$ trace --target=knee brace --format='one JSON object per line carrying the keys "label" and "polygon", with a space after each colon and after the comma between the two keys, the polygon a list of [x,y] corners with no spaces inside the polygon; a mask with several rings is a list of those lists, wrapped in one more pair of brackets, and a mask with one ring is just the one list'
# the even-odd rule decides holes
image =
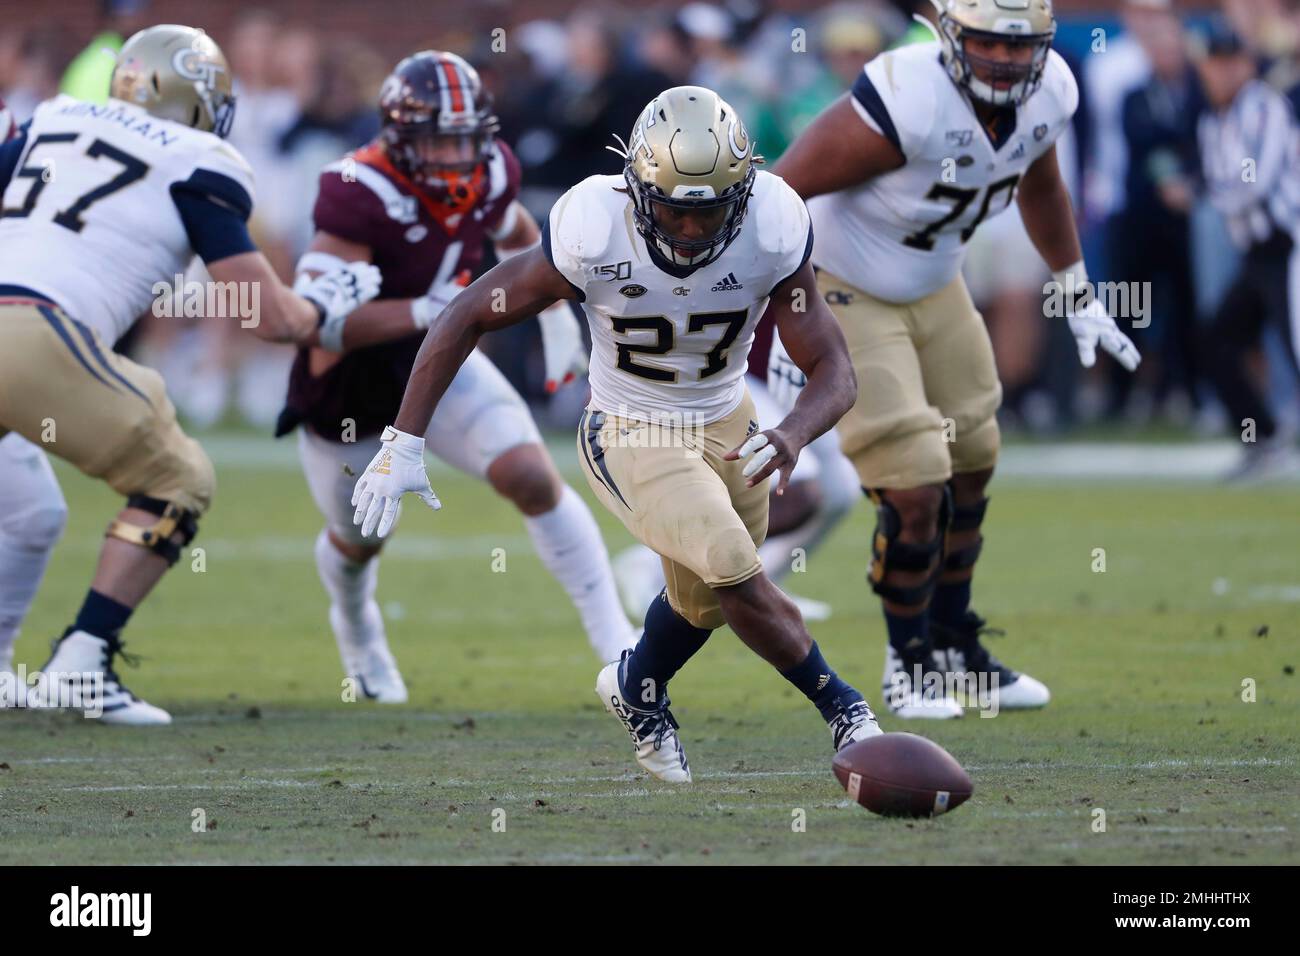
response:
{"label": "knee brace", "polygon": [[171,502],[143,495],[131,495],[127,501],[127,506],[152,513],[159,519],[147,528],[116,519],[108,526],[106,536],[120,539],[152,551],[164,557],[171,566],[179,559],[181,549],[193,539],[197,532],[197,513],[182,508]]}
{"label": "knee brace", "polygon": [[[950,490],[945,486],[940,506],[936,536],[926,543],[916,544],[899,541],[898,536],[901,531],[901,519],[895,507],[877,490],[869,490],[868,494],[876,506],[877,522],[873,535],[872,562],[868,574],[868,580],[874,592],[883,599],[899,605],[919,607],[928,603],[943,568],[943,556],[952,511]],[[890,571],[928,572],[923,582],[909,586],[887,584],[884,579]]]}
{"label": "knee brace", "polygon": [[[953,506],[951,523],[949,527],[949,532],[959,532],[977,530],[981,527],[989,501],[987,497],[973,505]],[[974,566],[982,550],[983,539],[981,535],[970,545],[963,548],[953,549],[945,547],[943,566],[943,571],[960,571]],[[951,485],[948,493],[951,495]]]}

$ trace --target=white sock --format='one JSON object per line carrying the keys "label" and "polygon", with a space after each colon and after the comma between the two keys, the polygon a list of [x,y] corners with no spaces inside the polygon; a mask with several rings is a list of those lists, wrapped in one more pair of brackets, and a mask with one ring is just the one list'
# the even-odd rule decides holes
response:
{"label": "white sock", "polygon": [[622,610],[615,586],[607,551],[594,518],[579,495],[566,485],[556,507],[543,515],[524,518],[536,551],[548,570],[564,587],[579,613],[590,643],[602,662],[616,660],[624,649],[634,646],[637,636]]}
{"label": "white sock", "polygon": [[8,535],[0,533],[0,671],[11,667],[14,647],[21,625],[35,597],[50,557],[52,547],[33,547],[18,541]]}
{"label": "white sock", "polygon": [[376,640],[385,641],[383,618],[375,598],[378,576],[378,556],[362,564],[355,563],[343,555],[330,541],[327,531],[322,530],[316,541],[315,554],[318,573],[331,601],[330,620],[344,658],[345,669],[352,669],[352,663],[348,658],[349,650],[358,649]]}

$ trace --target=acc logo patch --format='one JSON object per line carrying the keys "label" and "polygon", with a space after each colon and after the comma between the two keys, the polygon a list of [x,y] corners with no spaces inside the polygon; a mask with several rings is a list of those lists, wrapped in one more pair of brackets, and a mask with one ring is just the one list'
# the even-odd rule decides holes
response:
{"label": "acc logo patch", "polygon": [[830,305],[849,305],[853,300],[853,294],[839,290],[831,290],[825,294],[825,301]]}
{"label": "acc logo patch", "polygon": [[1033,129],[1033,134],[1035,141],[1042,141],[1048,133],[1048,124],[1039,124]]}
{"label": "acc logo patch", "polygon": [[423,240],[428,234],[428,229],[425,225],[417,223],[409,228],[404,235],[407,242],[412,243],[417,243]]}
{"label": "acc logo patch", "polygon": [[649,290],[640,284],[632,283],[619,288],[619,292],[626,297],[631,298],[637,298],[643,295]]}
{"label": "acc logo patch", "polygon": [[956,164],[960,167],[968,167],[974,165],[975,161],[974,157],[968,154],[964,154],[956,159]]}

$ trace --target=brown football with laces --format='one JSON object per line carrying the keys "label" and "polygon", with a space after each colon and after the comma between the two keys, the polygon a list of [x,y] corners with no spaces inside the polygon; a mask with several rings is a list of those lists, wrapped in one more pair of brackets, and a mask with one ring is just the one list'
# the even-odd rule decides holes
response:
{"label": "brown football with laces", "polygon": [[969,799],[973,791],[972,781],[960,764],[941,746],[916,734],[897,732],[883,734],[851,745],[836,754],[832,762],[833,771],[852,799],[870,811],[887,816],[925,817],[938,815],[952,810]]}

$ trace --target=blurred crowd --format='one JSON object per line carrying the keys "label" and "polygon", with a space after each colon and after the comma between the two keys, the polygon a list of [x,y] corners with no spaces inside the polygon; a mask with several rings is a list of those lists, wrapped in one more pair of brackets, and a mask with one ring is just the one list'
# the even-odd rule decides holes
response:
{"label": "blurred crowd", "polygon": [[[1151,324],[1133,334],[1146,360],[1133,378],[1104,363],[1091,374],[1079,370],[1065,324],[1043,319],[1042,294],[1049,274],[1029,243],[1014,207],[985,223],[972,242],[967,269],[969,284],[989,325],[1006,391],[1005,425],[1044,434],[1094,422],[1136,425],[1167,423],[1208,433],[1225,430],[1227,419],[1204,372],[1198,337],[1231,279],[1237,254],[1201,189],[1196,126],[1206,100],[1197,66],[1198,36],[1224,18],[1255,56],[1265,79],[1300,103],[1300,0],[1224,0],[1221,9],[1182,13],[1168,0],[1123,0],[1100,13],[1078,3],[1061,13],[1056,45],[1080,80],[1082,100],[1072,136],[1057,149],[1073,190],[1093,279],[1153,283]],[[503,134],[524,166],[522,200],[540,221],[561,192],[588,174],[616,171],[618,160],[604,149],[615,133],[626,136],[642,105],[663,87],[690,82],[714,88],[739,109],[764,156],[773,161],[817,113],[848,89],[865,61],[895,44],[934,39],[917,17],[934,17],[930,0],[863,0],[803,5],[795,15],[758,0],[580,7],[563,19],[524,19],[497,33],[411,35],[408,51],[445,45],[472,60],[495,97]],[[321,167],[376,135],[375,100],[391,62],[391,26],[377,19],[371,31],[330,32],[267,7],[236,4],[238,12],[216,36],[232,63],[239,100],[231,139],[257,172],[254,236],[286,278],[310,237],[316,177]],[[262,429],[270,426],[282,402],[289,354],[233,333],[235,324],[147,319],[122,346],[164,372],[180,410],[196,428],[239,417]],[[105,0],[93,36],[72,36],[62,21],[16,31],[0,24],[0,93],[20,123],[41,100],[63,89],[93,99],[113,60],[102,52],[159,17],[146,0]],[[545,397],[537,331],[525,325],[495,337],[484,348],[539,410],[541,420],[568,425],[585,396],[579,386]],[[1256,361],[1285,429],[1297,429],[1294,370],[1276,334],[1265,334]]]}

